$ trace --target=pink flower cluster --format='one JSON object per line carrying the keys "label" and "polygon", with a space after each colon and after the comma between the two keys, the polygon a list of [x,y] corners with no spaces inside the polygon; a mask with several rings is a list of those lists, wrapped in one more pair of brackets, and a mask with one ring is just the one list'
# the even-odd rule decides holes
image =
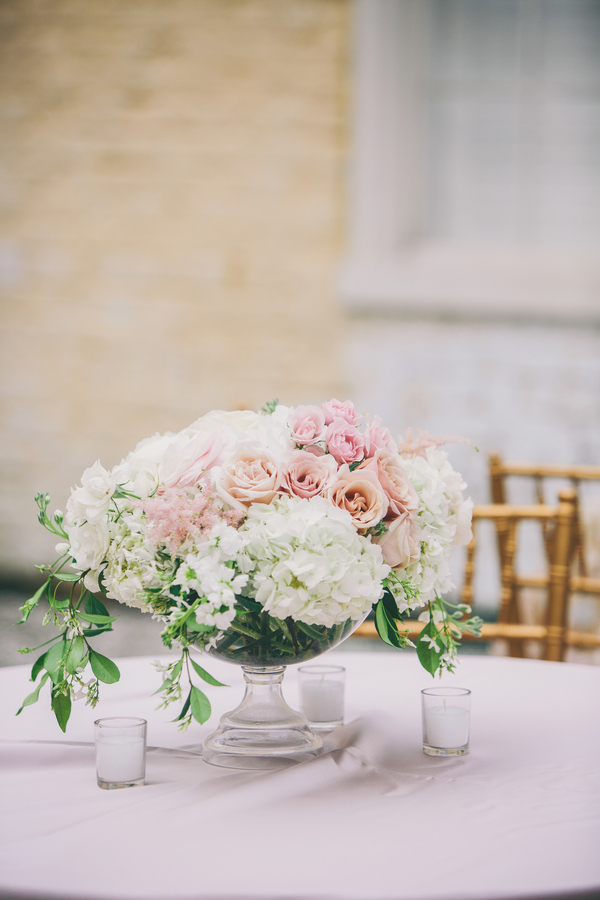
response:
{"label": "pink flower cluster", "polygon": [[181,548],[190,538],[192,541],[204,532],[210,532],[216,523],[223,521],[228,525],[238,526],[244,515],[235,509],[224,510],[220,502],[206,482],[202,481],[193,489],[174,487],[167,488],[152,498],[134,503],[144,511],[148,522],[148,537],[155,546],[162,545],[166,547],[171,557],[175,558]]}

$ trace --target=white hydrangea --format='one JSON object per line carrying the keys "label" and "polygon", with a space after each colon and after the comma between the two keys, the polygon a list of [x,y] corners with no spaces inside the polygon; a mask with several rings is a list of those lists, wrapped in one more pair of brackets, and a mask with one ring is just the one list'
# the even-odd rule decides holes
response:
{"label": "white hydrangea", "polygon": [[447,452],[429,447],[426,458],[419,456],[403,459],[403,464],[419,499],[417,517],[421,532],[421,558],[404,570],[403,576],[419,593],[418,601],[412,602],[405,597],[405,608],[421,606],[434,599],[436,593],[441,595],[455,587],[450,576],[449,559],[454,546],[468,543],[471,537],[470,529],[472,501],[463,499],[462,491],[466,486],[461,477],[448,462]]}
{"label": "white hydrangea", "polygon": [[243,547],[243,540],[236,529],[221,522],[214,526],[209,538],[198,542],[195,552],[187,555],[181,564],[172,584],[180,585],[184,594],[195,591],[203,600],[195,611],[196,619],[199,624],[214,626],[224,631],[235,617],[235,594],[241,592],[248,580],[248,575],[237,573],[228,563],[236,559]]}
{"label": "white hydrangea", "polygon": [[239,530],[245,540],[245,552],[239,559],[240,566],[251,575],[247,594],[262,604],[272,616],[283,619],[290,616],[295,620],[328,627],[363,616],[383,594],[382,580],[391,570],[383,562],[380,548],[356,532],[349,513],[334,506],[323,498],[304,499],[282,496],[268,505],[256,504],[250,508],[247,520]]}
{"label": "white hydrangea", "polygon": [[110,523],[110,543],[106,557],[107,563],[103,576],[107,596],[127,605],[138,608],[145,612],[153,611],[145,595],[146,590],[166,589],[166,581],[172,573],[175,565],[167,558],[158,557],[145,532],[145,521],[143,512],[138,508],[129,508],[122,504],[122,515],[115,521]]}

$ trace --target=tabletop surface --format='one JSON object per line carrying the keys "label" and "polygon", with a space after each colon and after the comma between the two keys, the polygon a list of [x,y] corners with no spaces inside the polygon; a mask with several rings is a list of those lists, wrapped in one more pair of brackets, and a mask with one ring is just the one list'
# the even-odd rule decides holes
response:
{"label": "tabletop surface", "polygon": [[[203,664],[229,687],[207,687],[214,710],[210,722],[181,734],[170,721],[176,713],[157,709],[157,698],[150,696],[162,680],[148,658],[120,660],[121,682],[103,688],[97,710],[75,702],[66,736],[57,727],[46,697],[15,719],[15,711],[31,688],[28,666],[0,669],[1,768],[0,897],[127,900],[184,900],[188,898],[364,900],[531,897],[600,890],[600,669],[576,665],[486,657],[464,657],[455,673],[441,681],[472,689],[471,753],[461,758],[433,758],[422,753],[420,690],[434,684],[412,655],[334,650],[326,659],[347,666],[346,725],[330,734],[320,757],[274,773],[226,769],[207,765],[199,755],[202,739],[216,727],[218,716],[237,705],[243,694],[241,669],[210,658]],[[129,790],[102,791],[96,786],[92,724],[96,717],[133,714],[148,719],[147,785]],[[296,671],[290,667],[283,682],[286,700],[297,707]]]}

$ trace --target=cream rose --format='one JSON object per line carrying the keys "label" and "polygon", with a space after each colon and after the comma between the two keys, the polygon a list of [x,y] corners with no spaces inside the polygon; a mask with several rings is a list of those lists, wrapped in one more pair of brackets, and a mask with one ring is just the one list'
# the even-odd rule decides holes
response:
{"label": "cream rose", "polygon": [[328,499],[336,506],[349,512],[352,517],[353,523],[358,530],[363,531],[377,524],[387,514],[388,502],[376,475],[372,471],[362,470],[350,471],[349,466],[344,465],[339,468],[337,481],[325,492]]}
{"label": "cream rose", "polygon": [[420,559],[420,543],[421,533],[415,514],[406,513],[390,523],[386,533],[374,539],[381,548],[384,561],[394,569],[405,569],[410,563]]}
{"label": "cream rose", "polygon": [[291,456],[284,473],[282,486],[286,491],[295,496],[309,499],[324,493],[336,479],[338,468],[336,461],[332,455],[315,456],[314,453],[302,450],[296,450]]}
{"label": "cream rose", "polygon": [[234,508],[244,511],[254,503],[269,504],[280,490],[282,475],[274,458],[267,452],[243,448],[238,451],[230,462],[220,470],[215,468],[215,488],[221,499]]}
{"label": "cream rose", "polygon": [[397,455],[393,455],[384,449],[379,449],[369,461],[360,465],[358,471],[371,471],[375,473],[382,487],[388,501],[388,511],[386,515],[386,520],[392,520],[418,508],[418,496],[408,477],[407,473]]}

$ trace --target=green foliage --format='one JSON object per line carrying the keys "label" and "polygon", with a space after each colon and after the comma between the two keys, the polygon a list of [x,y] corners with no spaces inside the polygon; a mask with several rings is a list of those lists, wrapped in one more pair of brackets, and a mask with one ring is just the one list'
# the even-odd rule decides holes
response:
{"label": "green foliage", "polygon": [[279,404],[279,400],[275,399],[265,403],[261,408],[261,412],[269,415],[273,413],[276,408]]}
{"label": "green foliage", "polygon": [[191,684],[190,705],[193,718],[201,724],[207,721],[211,713],[211,706],[209,701],[205,694],[200,689]]}
{"label": "green foliage", "polygon": [[15,715],[19,715],[25,707],[33,704],[37,702],[39,698],[39,694],[41,689],[45,684],[49,678],[49,674],[45,672],[39,684],[36,689],[25,698],[21,706]]}
{"label": "green foliage", "polygon": [[71,710],[71,697],[67,686],[55,686],[52,691],[52,699],[51,706],[61,730],[65,733]]}
{"label": "green foliage", "polygon": [[120,677],[120,672],[115,663],[106,657],[98,653],[90,648],[89,653],[89,658],[91,667],[94,674],[98,680],[104,683],[111,684],[119,681]]}

